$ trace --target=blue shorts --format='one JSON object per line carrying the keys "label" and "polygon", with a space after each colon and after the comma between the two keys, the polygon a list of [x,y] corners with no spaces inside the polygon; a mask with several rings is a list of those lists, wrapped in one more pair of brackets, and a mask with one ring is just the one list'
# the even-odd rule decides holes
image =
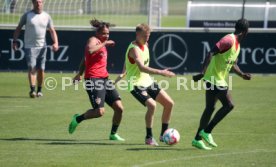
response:
{"label": "blue shorts", "polygon": [[27,63],[27,65],[29,69],[33,69],[35,68],[45,70],[46,56],[47,48],[45,47],[41,48],[25,48],[25,55]]}

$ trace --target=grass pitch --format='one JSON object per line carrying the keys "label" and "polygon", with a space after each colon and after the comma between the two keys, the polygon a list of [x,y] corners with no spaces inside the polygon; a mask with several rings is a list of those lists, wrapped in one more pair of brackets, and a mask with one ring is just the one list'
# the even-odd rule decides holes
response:
{"label": "grass pitch", "polygon": [[[175,105],[170,127],[174,127],[180,132],[181,138],[180,143],[172,147],[161,143],[159,147],[152,147],[144,145],[145,127],[144,118],[145,108],[141,105],[126,91],[120,91],[125,109],[123,120],[118,133],[127,140],[123,142],[108,141],[108,137],[111,126],[112,110],[107,106],[106,114],[102,118],[85,121],[79,126],[73,135],[68,134],[67,128],[73,114],[82,113],[91,107],[86,93],[82,88],[82,83],[77,87],[69,86],[62,90],[62,77],[71,77],[75,74],[46,73],[46,77],[52,77],[56,79],[58,84],[54,90],[44,90],[44,97],[37,99],[31,99],[27,96],[29,91],[26,73],[11,73],[1,72],[0,77],[0,155],[0,166],[13,166],[28,167],[37,166],[50,167],[54,166],[63,167],[87,166],[104,167],[141,167],[148,166],[152,167],[169,166],[203,166],[207,167],[216,166],[229,166],[238,167],[261,166],[265,167],[276,166],[276,145],[274,137],[276,137],[276,85],[276,76],[265,76],[253,75],[252,81],[245,81],[237,77],[233,77],[233,88],[232,92],[235,108],[213,131],[213,135],[219,147],[210,151],[197,150],[190,145],[198,126],[200,117],[204,107],[204,91],[186,90],[182,88],[177,90],[176,78],[168,79],[170,86],[167,91],[175,101]],[[159,104],[155,115],[154,130],[154,136],[158,138],[160,131],[161,106]],[[187,77],[190,84],[191,75],[177,77]],[[160,81],[164,77],[155,77]],[[115,79],[115,74],[110,77]],[[217,104],[217,109],[221,106]]]}

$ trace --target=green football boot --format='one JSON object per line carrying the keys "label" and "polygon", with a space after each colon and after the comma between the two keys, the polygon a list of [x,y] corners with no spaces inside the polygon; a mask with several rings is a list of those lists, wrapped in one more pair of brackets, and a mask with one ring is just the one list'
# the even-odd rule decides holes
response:
{"label": "green football boot", "polygon": [[68,130],[71,135],[75,130],[79,123],[76,121],[76,117],[80,116],[78,115],[80,114],[75,114],[72,118],[72,120],[70,124],[69,125]]}
{"label": "green football boot", "polygon": [[193,146],[199,149],[206,150],[212,150],[212,148],[206,146],[204,142],[201,140],[195,140],[195,138],[192,142],[192,146]]}
{"label": "green football boot", "polygon": [[124,141],[126,140],[122,138],[116,133],[114,134],[110,134],[109,139],[111,140],[120,141]]}
{"label": "green football boot", "polygon": [[205,130],[201,130],[199,133],[199,134],[203,139],[203,140],[209,144],[209,145],[213,147],[217,147],[218,146],[214,141],[213,137],[212,137],[211,133],[207,133],[203,131]]}

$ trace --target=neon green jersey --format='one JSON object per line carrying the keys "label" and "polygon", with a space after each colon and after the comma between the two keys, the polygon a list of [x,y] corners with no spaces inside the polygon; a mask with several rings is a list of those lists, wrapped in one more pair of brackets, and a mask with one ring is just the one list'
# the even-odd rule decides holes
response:
{"label": "neon green jersey", "polygon": [[134,89],[134,86],[138,86],[147,87],[149,86],[154,82],[148,73],[141,72],[138,67],[134,60],[128,56],[130,49],[134,48],[138,51],[140,56],[141,56],[145,66],[149,66],[149,59],[150,61],[149,51],[147,45],[144,45],[144,50],[142,50],[136,45],[132,43],[130,43],[126,52],[125,56],[126,74],[127,72],[126,76],[128,83],[128,90],[131,91]]}
{"label": "neon green jersey", "polygon": [[238,56],[240,51],[240,47],[239,43],[237,49],[236,47],[236,43],[239,41],[236,41],[236,38],[234,34],[227,34],[230,35],[233,40],[234,41],[232,46],[230,49],[223,53],[219,53],[215,55],[211,58],[210,64],[208,66],[204,76],[203,79],[217,86],[228,86],[226,80],[230,71]]}

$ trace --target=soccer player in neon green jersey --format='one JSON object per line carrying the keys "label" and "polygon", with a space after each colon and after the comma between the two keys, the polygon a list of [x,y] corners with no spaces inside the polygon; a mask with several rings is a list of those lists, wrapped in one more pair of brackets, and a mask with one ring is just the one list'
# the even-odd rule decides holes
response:
{"label": "soccer player in neon green jersey", "polygon": [[[197,81],[203,78],[205,82],[206,86],[206,106],[200,120],[200,124],[194,140],[192,142],[192,146],[201,149],[207,150],[211,150],[211,147],[218,147],[214,140],[211,134],[213,129],[234,107],[230,94],[228,90],[228,85],[226,81],[230,70],[231,70],[241,77],[246,80],[251,80],[251,75],[242,72],[239,68],[237,64],[237,58],[239,54],[240,50],[240,42],[244,39],[248,32],[249,24],[246,19],[241,19],[236,22],[235,27],[235,31],[233,34],[229,34],[223,37],[214,47],[208,54],[206,58],[204,63],[202,72],[200,74],[193,76],[193,80]],[[215,105],[218,99],[222,103],[222,107],[217,111],[212,120],[210,120],[213,113],[215,109]],[[203,140],[207,143],[210,147],[206,146]]]}
{"label": "soccer player in neon green jersey", "polygon": [[150,35],[150,27],[145,24],[139,24],[136,28],[136,39],[130,43],[127,49],[125,57],[125,66],[122,74],[117,78],[115,82],[122,78],[125,74],[128,81],[128,89],[135,98],[142,104],[147,107],[147,111],[145,116],[146,128],[146,133],[145,144],[155,146],[159,145],[153,137],[152,130],[153,124],[154,114],[156,107],[156,101],[160,103],[163,107],[162,124],[161,132],[160,136],[160,140],[162,143],[162,136],[164,132],[168,127],[174,102],[168,94],[164,90],[160,89],[158,85],[153,81],[149,74],[157,74],[169,77],[175,76],[174,73],[166,69],[162,70],[156,69],[149,67],[149,60],[150,58],[148,46],[148,42]]}

